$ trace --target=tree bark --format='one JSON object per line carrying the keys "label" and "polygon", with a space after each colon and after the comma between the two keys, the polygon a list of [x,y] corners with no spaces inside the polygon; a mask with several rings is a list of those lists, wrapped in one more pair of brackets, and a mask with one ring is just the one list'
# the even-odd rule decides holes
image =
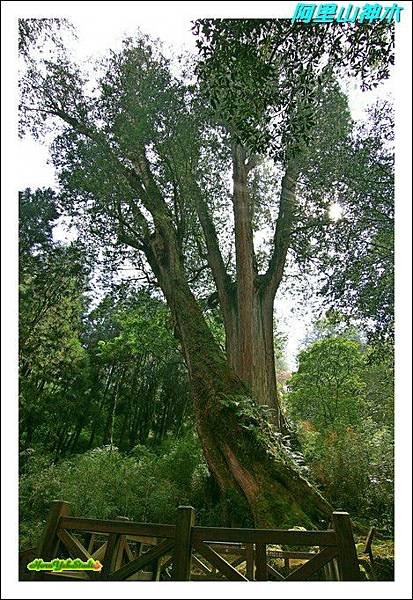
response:
{"label": "tree bark", "polygon": [[283,421],[281,408],[278,397],[275,365],[273,332],[274,328],[273,319],[273,299],[267,290],[258,289],[254,294],[253,303],[253,338],[252,336],[253,350],[252,383],[251,389],[253,397],[260,405],[267,405],[272,411],[271,416],[271,420],[277,430],[281,431]]}
{"label": "tree bark", "polygon": [[[206,323],[201,310],[189,287],[174,238],[173,231],[169,230],[163,235],[158,230],[151,240],[151,249],[148,256],[175,320],[192,386],[197,427],[206,459],[224,498],[231,502],[248,508],[256,526],[285,526],[295,524],[314,525],[330,515],[330,506],[298,472],[271,434],[270,427],[265,433],[265,423],[254,413],[252,397],[246,385],[229,366],[225,356],[213,337]],[[243,405],[246,415],[238,411],[238,405]]]}
{"label": "tree bark", "polygon": [[253,343],[254,335],[253,331],[254,317],[254,294],[256,270],[255,265],[252,228],[247,178],[248,174],[246,164],[245,152],[241,146],[235,145],[233,151],[233,205],[235,232],[236,267],[237,285],[237,297],[238,317],[237,321],[238,331],[238,342],[236,366],[236,371],[241,379],[250,387],[253,382],[253,362],[254,352]]}
{"label": "tree bark", "polygon": [[195,192],[195,203],[208,250],[207,259],[214,278],[226,333],[226,352],[229,365],[235,372],[250,388],[253,398],[258,404],[267,406],[272,410],[271,419],[275,427],[280,431],[284,430],[285,421],[278,397],[275,366],[273,330],[273,307],[276,293],[283,275],[289,245],[295,205],[295,191],[298,173],[294,165],[290,163],[287,167],[282,182],[279,213],[274,236],[274,244],[267,271],[264,275],[258,275],[253,243],[252,224],[252,209],[248,186],[248,172],[257,165],[255,160],[247,160],[245,151],[240,145],[234,145],[232,158],[233,162],[233,205],[235,232],[236,262],[236,282],[232,282],[227,274],[219,247],[217,234],[206,204],[199,190]]}

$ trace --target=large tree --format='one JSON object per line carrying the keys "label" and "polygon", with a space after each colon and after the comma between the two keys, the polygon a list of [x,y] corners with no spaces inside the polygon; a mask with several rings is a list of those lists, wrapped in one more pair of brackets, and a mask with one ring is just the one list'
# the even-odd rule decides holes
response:
{"label": "large tree", "polygon": [[[108,248],[127,247],[137,252],[129,257],[137,262],[143,255],[169,305],[187,366],[192,387],[197,427],[208,464],[224,497],[247,505],[257,525],[285,525],[295,522],[314,523],[330,514],[330,506],[304,479],[260,409],[259,403],[271,406],[276,430],[282,421],[276,394],[273,340],[273,302],[283,274],[293,231],[320,214],[325,222],[325,205],[302,207],[296,200],[297,181],[309,157],[308,136],[293,136],[288,144],[283,135],[285,150],[277,166],[282,171],[278,202],[265,200],[276,216],[268,262],[261,263],[254,248],[254,215],[260,206],[251,192],[253,175],[262,173],[257,149],[242,140],[232,120],[207,104],[197,88],[172,76],[168,62],[143,38],[127,41],[119,53],[112,53],[100,67],[100,75],[94,87],[86,82],[80,70],[63,55],[54,62],[44,61],[40,67],[30,65],[22,81],[22,121],[38,136],[51,121],[62,129],[53,144],[53,158],[62,186],[61,198],[68,210],[81,216],[82,225]],[[302,119],[308,112],[309,100],[314,118],[311,124],[322,132],[326,117],[338,106],[345,116],[345,104],[328,72],[314,82],[309,99],[295,81],[296,101],[286,116]],[[197,277],[207,264],[212,275],[226,332],[226,352],[220,347],[210,330],[194,291]],[[336,119],[336,127],[324,129],[323,147],[332,146],[345,132],[346,119]],[[232,245],[224,242],[231,229],[226,221],[233,219],[235,260],[231,262]],[[227,172],[232,170],[232,193],[228,189]],[[315,149],[322,135],[312,136]]]}

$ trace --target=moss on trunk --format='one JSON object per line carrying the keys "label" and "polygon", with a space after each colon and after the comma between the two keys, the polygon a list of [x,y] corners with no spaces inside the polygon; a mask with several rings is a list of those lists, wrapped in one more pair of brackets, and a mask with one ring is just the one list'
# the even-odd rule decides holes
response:
{"label": "moss on trunk", "polygon": [[[197,408],[198,429],[208,463],[217,480],[224,497],[231,499],[237,507],[247,504],[255,525],[259,527],[290,527],[298,524],[307,527],[326,525],[332,509],[317,491],[303,476],[288,451],[282,444],[280,439],[250,397],[244,393],[222,395],[218,400],[215,410],[207,411]],[[239,496],[235,502],[235,495]]]}
{"label": "moss on trunk", "polygon": [[240,507],[247,505],[255,525],[261,527],[286,527],[294,525],[315,526],[325,523],[331,511],[331,507],[301,474],[263,412],[263,408],[254,402],[250,391],[230,367],[227,358],[212,336],[201,310],[188,285],[177,248],[173,243],[173,233],[168,230],[168,236],[155,235],[152,240],[152,257],[157,259],[152,266],[164,293],[176,324],[192,387],[198,433],[209,468],[216,480],[223,497]]}

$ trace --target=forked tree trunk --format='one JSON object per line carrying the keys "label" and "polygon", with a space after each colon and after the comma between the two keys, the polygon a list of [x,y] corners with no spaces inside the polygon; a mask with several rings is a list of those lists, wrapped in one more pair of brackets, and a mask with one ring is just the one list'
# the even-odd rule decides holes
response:
{"label": "forked tree trunk", "polygon": [[[271,262],[262,286],[258,286],[255,277],[253,295],[248,301],[250,327],[243,332],[242,321],[232,321],[238,314],[230,300],[234,296],[232,283],[223,269],[222,258],[216,253],[218,240],[209,240],[208,252],[220,262],[214,272],[216,281],[221,277],[220,284],[217,288],[231,341],[236,344],[238,354],[228,360],[212,336],[199,306],[190,290],[176,233],[163,199],[148,169],[142,168],[147,206],[154,219],[155,233],[147,238],[142,248],[164,294],[176,324],[191,382],[198,433],[209,468],[217,482],[223,497],[230,502],[232,515],[237,504],[249,512],[257,526],[316,525],[329,518],[331,507],[298,471],[297,465],[290,459],[271,429],[259,413],[251,392],[255,356],[256,385],[267,394],[275,384],[275,378],[272,332],[272,304],[285,262],[286,249],[283,237],[289,225],[292,209],[286,200],[290,200],[296,180],[287,172],[284,178],[279,217],[275,234],[275,241],[279,250]],[[253,346],[245,358],[240,351],[246,344],[247,339]],[[206,227],[211,225],[207,214],[201,210],[200,217]],[[244,371],[244,381],[236,374],[240,367]],[[238,292],[236,300],[238,308],[243,296]],[[231,368],[231,362],[239,360],[237,368]]]}
{"label": "forked tree trunk", "polygon": [[294,165],[289,163],[282,181],[279,209],[274,237],[274,246],[266,274],[258,274],[253,244],[252,215],[253,210],[248,185],[248,172],[257,165],[253,158],[247,159],[244,149],[236,144],[233,148],[233,209],[235,229],[236,269],[236,282],[231,281],[226,271],[219,248],[218,237],[208,210],[200,192],[194,194],[197,212],[204,234],[207,250],[207,257],[215,282],[226,333],[226,353],[230,366],[251,391],[254,401],[271,409],[271,421],[278,430],[284,432],[285,422],[277,391],[273,333],[274,329],[273,318],[274,299],[284,271],[295,207],[295,191],[298,173]]}
{"label": "forked tree trunk", "polygon": [[322,497],[299,473],[294,464],[271,435],[271,431],[259,417],[254,409],[255,404],[248,388],[230,367],[224,354],[212,336],[201,310],[190,289],[180,262],[179,254],[168,231],[166,236],[155,235],[152,239],[150,257],[152,266],[176,323],[192,387],[198,433],[208,465],[218,484],[222,494],[231,504],[247,507],[256,526],[268,526],[315,525],[327,519],[331,511],[330,506]]}

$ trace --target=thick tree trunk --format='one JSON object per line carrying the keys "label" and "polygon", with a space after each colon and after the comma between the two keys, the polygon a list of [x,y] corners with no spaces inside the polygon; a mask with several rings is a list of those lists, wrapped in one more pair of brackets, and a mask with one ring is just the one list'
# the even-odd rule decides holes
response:
{"label": "thick tree trunk", "polygon": [[217,233],[206,203],[199,189],[194,188],[194,199],[197,212],[204,234],[207,250],[207,259],[216,285],[217,293],[225,328],[226,355],[230,368],[250,387],[255,401],[259,404],[269,406],[273,411],[273,424],[281,429],[282,417],[277,395],[273,337],[273,306],[275,291],[269,284],[271,278],[263,278],[258,275],[255,262],[251,221],[251,203],[248,190],[248,172],[251,167],[247,161],[243,149],[236,145],[233,150],[233,205],[235,229],[237,279],[234,283],[228,275],[220,252]]}
{"label": "thick tree trunk", "polygon": [[[283,421],[280,404],[278,400],[275,365],[273,331],[273,300],[271,294],[260,288],[255,288],[251,297],[251,305],[249,319],[251,323],[251,332],[249,342],[251,350],[251,361],[248,367],[248,378],[243,377],[247,366],[244,361],[242,370],[240,366],[242,362],[242,348],[238,338],[232,339],[227,338],[226,349],[229,365],[243,381],[249,382],[253,398],[257,404],[268,406],[271,410],[271,421],[277,429],[281,430]],[[243,327],[243,320],[238,318],[238,327]],[[236,306],[234,312],[236,316]]]}
{"label": "thick tree trunk", "polygon": [[330,506],[301,475],[273,435],[270,427],[259,416],[249,389],[230,367],[223,353],[211,334],[200,309],[186,281],[179,255],[170,238],[156,234],[151,241],[151,253],[152,265],[175,320],[188,370],[193,392],[197,428],[206,459],[223,495],[231,504],[233,509],[238,505],[248,509],[255,524],[261,526],[315,525],[328,518]]}

